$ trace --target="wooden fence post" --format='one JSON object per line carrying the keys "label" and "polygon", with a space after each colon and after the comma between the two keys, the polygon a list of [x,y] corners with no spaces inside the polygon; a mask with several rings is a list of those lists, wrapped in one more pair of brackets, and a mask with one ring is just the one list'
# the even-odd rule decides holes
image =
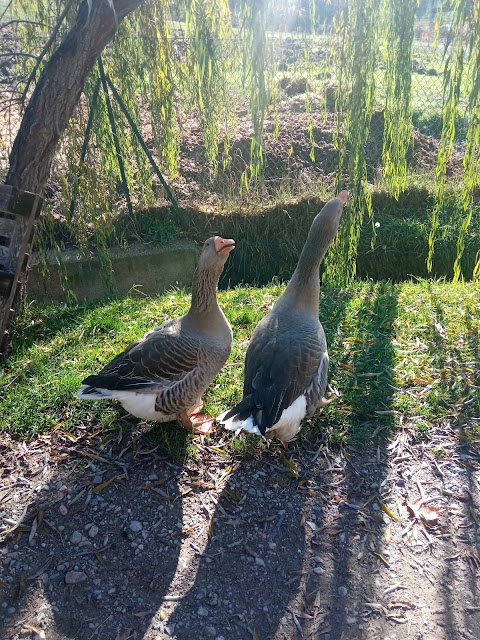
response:
{"label": "wooden fence post", "polygon": [[34,232],[36,220],[41,210],[43,202],[42,196],[22,190],[12,186],[3,184],[0,187],[0,354],[4,354],[8,351],[9,341],[9,328],[14,317],[21,290],[25,282],[28,263]]}

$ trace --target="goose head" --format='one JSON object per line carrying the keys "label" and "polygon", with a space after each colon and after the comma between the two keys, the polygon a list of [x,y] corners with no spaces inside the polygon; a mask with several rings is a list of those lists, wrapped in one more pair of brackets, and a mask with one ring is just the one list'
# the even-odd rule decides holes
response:
{"label": "goose head", "polygon": [[206,240],[203,246],[199,262],[203,267],[217,269],[223,267],[230,253],[235,247],[235,241],[232,239],[225,239],[219,236],[213,236]]}

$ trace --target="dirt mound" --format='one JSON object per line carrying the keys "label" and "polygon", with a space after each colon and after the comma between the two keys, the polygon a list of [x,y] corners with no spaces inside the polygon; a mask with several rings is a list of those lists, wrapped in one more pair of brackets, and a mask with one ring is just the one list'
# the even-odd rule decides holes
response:
{"label": "dirt mound", "polygon": [[[305,94],[295,92],[305,90],[301,77],[295,85],[291,78],[287,78],[285,88],[295,94],[278,102],[277,109],[279,126],[276,132],[274,115],[270,113],[266,118],[263,154],[264,160],[265,190],[273,195],[281,185],[288,186],[295,193],[299,193],[312,184],[332,180],[338,164],[338,151],[333,141],[336,128],[336,115],[332,113],[323,113],[318,98],[312,113],[305,113]],[[201,141],[200,129],[192,119],[183,129],[181,149],[181,178],[175,182],[175,188],[180,198],[196,196],[207,201],[213,196],[223,197],[237,193],[241,185],[243,173],[249,171],[251,141],[253,130],[247,110],[243,109],[236,113],[236,124],[232,132],[226,169],[214,172],[207,162]],[[433,171],[436,165],[440,141],[414,130],[412,142],[407,154],[407,162],[410,169],[417,169],[427,172]],[[366,152],[367,178],[373,181],[383,166],[382,154],[384,129],[384,111],[377,110],[373,113]],[[456,152],[448,165],[449,174],[459,174],[463,171],[462,153]],[[220,157],[224,151],[224,145],[220,144]],[[311,138],[309,131],[311,125]]]}

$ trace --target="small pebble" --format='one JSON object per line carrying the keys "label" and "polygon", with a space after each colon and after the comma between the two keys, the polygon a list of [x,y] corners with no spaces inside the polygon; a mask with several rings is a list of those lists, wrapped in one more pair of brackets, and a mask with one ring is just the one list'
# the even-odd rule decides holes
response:
{"label": "small pebble", "polygon": [[206,617],[209,615],[209,612],[207,608],[200,606],[197,611],[197,613],[199,616]]}
{"label": "small pebble", "polygon": [[210,626],[205,627],[205,630],[208,635],[214,637],[216,634],[216,630],[213,626],[209,625]]}
{"label": "small pebble", "polygon": [[143,529],[141,521],[133,520],[130,524],[130,530],[135,533],[139,532]]}
{"label": "small pebble", "polygon": [[344,586],[340,586],[338,589],[338,595],[341,597],[345,597],[348,593],[348,589]]}
{"label": "small pebble", "polygon": [[78,545],[83,539],[83,535],[78,531],[74,531],[71,536],[70,538],[70,542],[75,545]]}
{"label": "small pebble", "polygon": [[158,475],[154,473],[153,473],[149,475],[148,478],[149,481],[154,481],[158,480]]}
{"label": "small pebble", "polygon": [[101,483],[102,483],[102,476],[98,474],[94,476],[93,480],[93,484],[97,485]]}
{"label": "small pebble", "polygon": [[16,613],[16,608],[12,606],[7,609],[7,613],[11,615],[15,613]]}
{"label": "small pebble", "polygon": [[62,503],[59,507],[59,512],[62,516],[66,516],[68,513],[68,508],[63,504]]}
{"label": "small pebble", "polygon": [[84,572],[78,571],[70,571],[66,573],[65,578],[65,583],[69,585],[72,585],[81,583],[87,580],[87,576]]}
{"label": "small pebble", "polygon": [[94,537],[98,534],[99,530],[99,528],[95,525],[93,524],[89,530],[89,537],[93,538]]}
{"label": "small pebble", "polygon": [[261,566],[264,567],[265,565],[265,563],[263,559],[257,556],[255,558],[255,563],[257,566]]}

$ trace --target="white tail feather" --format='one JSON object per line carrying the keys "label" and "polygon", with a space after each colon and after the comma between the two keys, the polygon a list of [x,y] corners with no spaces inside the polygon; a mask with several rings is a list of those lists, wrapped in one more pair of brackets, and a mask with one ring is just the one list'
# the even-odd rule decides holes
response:
{"label": "white tail feather", "polygon": [[237,435],[241,430],[243,430],[256,435],[262,435],[258,427],[253,421],[253,417],[251,414],[246,420],[241,420],[236,416],[234,416],[225,420],[224,417],[228,412],[224,412],[224,413],[217,417],[217,421],[221,423],[226,430],[235,431]]}
{"label": "white tail feather", "polygon": [[94,388],[90,393],[84,393],[88,389],[92,389],[92,387],[88,385],[82,385],[77,393],[77,398],[84,400],[106,400],[111,399],[115,397],[112,392],[107,389],[102,389]]}
{"label": "white tail feather", "polygon": [[[298,432],[300,428],[300,424],[306,414],[306,401],[305,394],[297,398],[292,404],[283,411],[281,416],[277,423],[267,430],[267,433],[277,431],[279,435],[286,436],[282,440],[288,441],[294,437]],[[261,435],[259,428],[254,422],[252,414],[242,421],[236,415],[225,420],[224,416],[229,412],[225,412],[217,417],[217,421],[221,423],[225,429],[236,432],[236,434],[242,430],[257,435]]]}

